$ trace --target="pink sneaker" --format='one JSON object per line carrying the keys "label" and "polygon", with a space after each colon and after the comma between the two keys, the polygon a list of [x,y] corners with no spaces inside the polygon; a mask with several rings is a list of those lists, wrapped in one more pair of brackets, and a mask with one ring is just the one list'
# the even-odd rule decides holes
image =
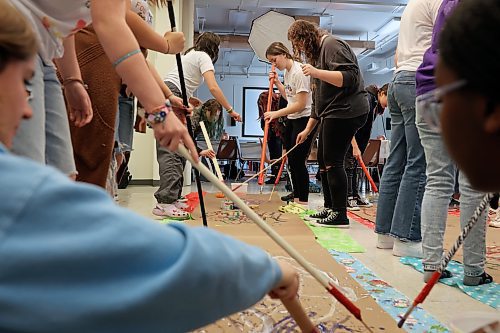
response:
{"label": "pink sneaker", "polygon": [[189,213],[188,213],[183,210],[176,207],[175,204],[157,204],[153,210],[152,213],[157,216],[166,217],[174,219],[183,220],[189,219]]}

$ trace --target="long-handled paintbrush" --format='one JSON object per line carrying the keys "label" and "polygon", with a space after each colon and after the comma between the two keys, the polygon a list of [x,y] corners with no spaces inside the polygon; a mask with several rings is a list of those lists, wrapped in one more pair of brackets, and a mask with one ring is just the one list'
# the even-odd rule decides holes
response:
{"label": "long-handled paintbrush", "polygon": [[[266,151],[268,136],[269,127],[270,121],[265,120],[264,132],[264,136],[262,144],[262,148],[260,164],[260,170],[258,182],[260,186],[260,194],[262,191],[264,180],[264,176],[263,172],[264,167],[264,163],[266,155]],[[274,83],[274,77],[269,77],[269,85],[267,105],[266,112],[271,112],[272,99]],[[275,71],[275,66],[276,65],[272,64],[271,71],[273,74]]]}
{"label": "long-handled paintbrush", "polygon": [[234,188],[233,191],[235,191],[241,187],[257,177],[258,177],[264,173],[268,170],[273,166],[278,163],[284,158],[300,144],[301,143],[298,143],[285,153],[279,158],[262,170],[255,174],[253,176],[246,180],[245,181]]}
{"label": "long-handled paintbrush", "polygon": [[412,304],[398,323],[398,327],[402,327],[407,319],[418,304],[423,303],[426,298],[434,286],[440,278],[442,273],[445,269],[451,259],[460,247],[463,242],[479,219],[479,218],[486,208],[490,201],[494,196],[494,194],[486,194],[472,216],[469,221],[462,230],[459,236],[453,246],[443,258],[440,265],[439,269],[435,271],[428,282],[414,300]]}
{"label": "long-handled paintbrush", "polygon": [[271,227],[254,211],[240,198],[223,183],[219,181],[215,175],[205,166],[201,163],[195,162],[188,151],[183,145],[179,145],[178,151],[181,155],[192,163],[194,167],[198,169],[204,177],[208,180],[221,191],[241,209],[245,214],[249,218],[254,222],[271,238],[308,272],[333,296],[356,318],[363,323],[367,330],[372,331],[362,319],[360,309],[337,288],[330,279],[313,267],[305,258]]}
{"label": "long-handled paintbrush", "polygon": [[271,201],[272,197],[276,187],[278,184],[281,178],[283,170],[287,160],[287,159],[286,155],[282,160],[279,170],[279,171],[276,177],[271,193],[269,197],[268,201]]}
{"label": "long-handled paintbrush", "polygon": [[[176,60],[181,88],[182,97],[184,106],[188,108],[188,100],[186,88],[182,63],[181,56],[178,52],[176,55]],[[203,225],[208,227],[202,187],[200,176],[198,170],[195,169],[195,177],[200,204],[200,207],[202,215]],[[175,15],[172,1],[167,1],[167,6],[168,10],[171,29],[174,32],[178,30],[176,28]],[[194,142],[195,139],[192,127],[191,118],[186,116],[186,120],[188,131]]]}

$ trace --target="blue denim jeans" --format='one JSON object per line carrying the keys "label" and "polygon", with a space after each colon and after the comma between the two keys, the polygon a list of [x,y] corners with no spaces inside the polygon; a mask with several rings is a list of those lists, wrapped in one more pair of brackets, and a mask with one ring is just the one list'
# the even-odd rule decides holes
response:
{"label": "blue denim jeans", "polygon": [[34,76],[27,87],[31,92],[32,98],[29,102],[33,112],[32,118],[22,121],[14,139],[12,153],[29,158],[40,163],[50,165],[58,169],[65,174],[69,175],[76,174],[76,168],[74,158],[68,119],[66,108],[60,84],[56,74],[55,66],[51,63],[46,63],[38,56],[36,60]]}
{"label": "blue denim jeans", "polygon": [[382,174],[379,192],[379,198],[377,211],[375,232],[381,234],[389,234],[400,240],[416,242],[421,241],[421,232],[420,228],[421,216],[421,204],[426,181],[425,170],[426,166],[424,153],[415,123],[415,100],[416,96],[415,79],[415,72],[402,71],[395,74],[388,91],[388,105],[391,116],[391,150]]}
{"label": "blue denim jeans", "polygon": [[[438,270],[443,253],[443,242],[448,214],[448,207],[451,197],[454,192],[456,168],[442,140],[441,135],[429,127],[422,115],[423,110],[417,100],[416,117],[418,130],[425,153],[427,164],[427,182],[423,199],[422,210],[423,260],[424,270]],[[484,270],[486,246],[485,242],[486,224],[486,211],[480,218],[463,243],[464,273],[469,276],[480,276]],[[474,190],[466,177],[461,171],[459,175],[460,199],[460,224],[462,228],[466,225],[485,194]]]}
{"label": "blue denim jeans", "polygon": [[134,130],[134,97],[124,97],[120,95],[118,101],[118,111],[116,119],[115,130],[115,141],[118,142],[118,146],[115,150],[115,152],[119,152],[132,151],[133,138]]}

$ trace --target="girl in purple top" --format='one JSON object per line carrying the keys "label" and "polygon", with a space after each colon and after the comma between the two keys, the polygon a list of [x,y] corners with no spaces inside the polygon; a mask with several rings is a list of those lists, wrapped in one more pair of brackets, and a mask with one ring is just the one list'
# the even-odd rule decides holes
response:
{"label": "girl in purple top", "polygon": [[[426,169],[427,179],[422,205],[422,215],[421,219],[424,277],[424,281],[428,281],[433,273],[439,266],[443,252],[443,242],[448,212],[448,204],[454,190],[456,166],[445,145],[436,124],[437,117],[441,108],[440,100],[435,98],[442,90],[434,90],[436,86],[434,70],[438,62],[439,44],[439,38],[446,20],[461,1],[455,0],[444,0],[439,10],[437,20],[433,30],[432,45],[425,54],[423,61],[416,74],[417,92],[416,122],[427,163]],[[473,286],[491,282],[492,278],[484,271],[486,243],[485,236],[486,214],[483,214],[464,243],[464,284]],[[466,224],[483,197],[482,193],[472,188],[471,184],[465,174],[461,172],[459,176],[459,182],[461,195],[460,214],[460,223],[462,228]],[[442,273],[441,278],[451,278],[451,273],[447,270]],[[459,87],[456,82],[447,87],[454,89]],[[464,130],[461,135],[463,139],[463,133],[470,133]],[[449,56],[454,57],[455,53]]]}

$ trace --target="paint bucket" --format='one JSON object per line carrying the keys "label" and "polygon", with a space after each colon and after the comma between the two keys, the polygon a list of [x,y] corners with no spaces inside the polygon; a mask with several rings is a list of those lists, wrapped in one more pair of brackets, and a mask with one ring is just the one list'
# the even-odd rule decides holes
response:
{"label": "paint bucket", "polygon": [[228,200],[224,200],[222,201],[221,202],[221,209],[224,211],[233,210],[234,208],[234,203],[232,201]]}
{"label": "paint bucket", "polygon": [[450,323],[450,327],[454,333],[500,333],[500,314],[493,312],[476,312],[467,312],[462,314],[458,317],[451,320]]}
{"label": "paint bucket", "polygon": [[245,197],[248,191],[248,183],[231,183],[231,190],[233,190],[235,194],[239,196],[240,197]]}

